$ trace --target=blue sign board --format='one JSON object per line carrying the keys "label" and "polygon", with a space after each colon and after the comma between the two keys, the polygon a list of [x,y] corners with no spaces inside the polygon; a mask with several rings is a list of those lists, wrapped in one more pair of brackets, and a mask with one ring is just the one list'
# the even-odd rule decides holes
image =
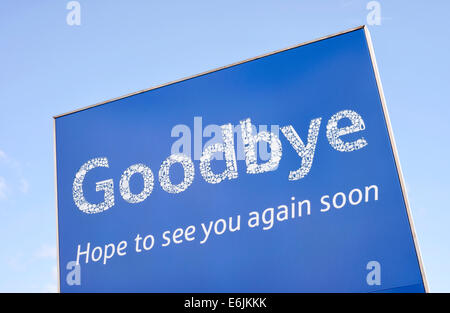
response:
{"label": "blue sign board", "polygon": [[342,33],[272,53],[144,91],[55,117],[55,129],[60,291],[65,292],[417,292],[424,292],[427,288],[415,236],[369,35],[366,27],[359,27]]}

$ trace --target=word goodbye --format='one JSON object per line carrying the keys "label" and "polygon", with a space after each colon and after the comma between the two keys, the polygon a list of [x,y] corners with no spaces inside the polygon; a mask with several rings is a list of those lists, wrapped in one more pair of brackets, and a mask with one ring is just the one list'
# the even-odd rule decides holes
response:
{"label": "word goodbye", "polygon": [[[282,157],[282,145],[280,139],[272,132],[264,131],[254,134],[250,118],[240,122],[247,170],[247,174],[259,174],[276,170]],[[225,180],[230,180],[238,178],[233,128],[231,124],[221,126],[223,143],[218,143],[207,146],[203,151],[199,166],[201,175],[205,181],[211,184],[218,184]],[[92,159],[83,164],[75,176],[73,184],[73,199],[78,208],[85,213],[91,214],[102,212],[114,206],[115,202],[113,178],[96,183],[96,191],[104,191],[104,202],[97,204],[90,203],[84,198],[83,187],[83,182],[87,173],[97,167],[110,167],[106,157]],[[345,142],[340,137],[361,131],[365,129],[364,121],[358,113],[348,110],[343,110],[332,116],[328,122],[326,129],[326,134],[329,144],[336,150],[342,152],[349,152],[358,150],[369,144],[363,137],[351,142]],[[169,156],[161,165],[158,176],[161,188],[168,193],[176,194],[184,191],[193,183],[195,171],[192,159],[188,155],[176,153]],[[281,131],[301,159],[301,165],[299,169],[290,171],[288,178],[291,181],[299,180],[308,174],[312,165],[322,118],[316,118],[311,121],[309,128],[306,145],[301,139],[292,125],[281,127]],[[152,193],[154,186],[154,175],[151,169],[143,164],[134,164],[127,168],[123,173],[120,180],[120,193],[123,199],[130,203],[139,203],[143,201]],[[266,142],[270,148],[270,158],[267,162],[260,164],[257,159],[256,150],[258,142]],[[211,168],[211,160],[216,153],[223,153],[227,169],[220,173],[214,173]],[[184,171],[184,180],[178,184],[173,184],[170,179],[170,169],[175,163],[180,163]],[[130,180],[132,176],[137,174],[141,175],[144,183],[142,191],[138,194],[132,193],[130,189]],[[350,126],[338,128],[338,122],[344,119],[350,120]]]}

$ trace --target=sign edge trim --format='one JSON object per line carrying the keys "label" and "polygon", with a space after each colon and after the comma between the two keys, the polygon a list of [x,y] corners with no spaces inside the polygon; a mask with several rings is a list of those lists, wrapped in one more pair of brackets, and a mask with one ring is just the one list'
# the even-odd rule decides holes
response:
{"label": "sign edge trim", "polygon": [[215,72],[232,67],[245,63],[286,51],[328,39],[349,33],[362,29],[366,27],[365,25],[355,27],[340,32],[325,36],[320,37],[316,39],[304,42],[285,48],[277,50],[250,58],[223,66],[210,70],[189,76],[152,87],[131,93],[104,101],[77,109],[68,112],[53,116],[54,120],[55,119],[69,115],[92,108],[139,94],[142,93],[174,84],[188,80]]}
{"label": "sign edge trim", "polygon": [[425,291],[427,293],[429,293],[429,289],[421,254],[416,232],[407,195],[403,174],[401,169],[400,162],[391,124],[386,103],[386,101],[376,60],[374,49],[370,33],[367,26],[363,27],[371,61],[377,85],[378,91],[382,106],[383,113],[384,115],[391,147],[395,163],[400,184],[405,205],[409,224],[419,266]]}

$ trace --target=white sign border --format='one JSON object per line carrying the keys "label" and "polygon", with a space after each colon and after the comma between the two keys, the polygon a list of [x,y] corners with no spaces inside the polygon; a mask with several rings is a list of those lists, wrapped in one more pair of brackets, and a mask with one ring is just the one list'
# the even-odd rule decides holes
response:
{"label": "white sign border", "polygon": [[303,46],[359,30],[364,29],[367,44],[376,80],[377,86],[388,131],[390,142],[401,187],[403,197],[407,212],[408,219],[422,278],[426,293],[428,293],[429,289],[415,229],[411,212],[399,159],[392,128],[388,113],[385,96],[383,90],[376,60],[373,46],[369,30],[366,24],[337,33],[302,43],[289,47],[237,62],[221,67],[160,85],[132,93],[78,109],[62,114],[57,115],[53,117],[54,157],[54,171],[56,214],[56,220],[57,268],[58,292],[61,292],[60,264],[59,249],[58,193],[57,186],[57,170],[56,147],[56,119],[68,115],[82,111],[111,102],[156,89],[201,76],[258,59]]}

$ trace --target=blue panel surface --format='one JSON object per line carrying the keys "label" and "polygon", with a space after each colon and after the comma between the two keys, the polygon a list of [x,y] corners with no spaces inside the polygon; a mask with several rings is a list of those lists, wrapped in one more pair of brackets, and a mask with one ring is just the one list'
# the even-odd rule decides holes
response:
{"label": "blue panel surface", "polygon": [[[413,290],[423,292],[424,286],[401,185],[364,29],[357,30],[288,50],[63,116],[55,118],[57,171],[60,284],[61,292],[362,292]],[[306,176],[297,180],[288,180],[289,173],[301,167],[302,160],[285,136],[279,132],[283,156],[275,170],[259,174],[248,174],[246,160],[237,159],[237,177],[215,184],[207,183],[200,173],[200,160],[191,154],[195,170],[194,181],[185,191],[175,194],[163,191],[158,178],[161,165],[171,154],[172,144],[181,138],[170,135],[175,125],[188,125],[194,142],[194,117],[201,117],[203,125],[237,125],[248,117],[254,125],[292,126],[306,145],[311,120],[321,118],[312,166]],[[110,167],[95,167],[86,172],[82,187],[86,201],[95,205],[104,201],[105,191],[96,191],[96,182],[113,179],[114,205],[101,213],[87,214],[76,205],[73,195],[73,183],[82,165],[95,158],[106,158]],[[327,135],[327,126],[331,116],[346,110],[355,111],[365,121],[363,130],[340,137],[345,143],[364,138],[367,145],[349,153],[334,149]],[[153,171],[154,185],[151,194],[141,203],[128,203],[121,195],[119,187],[122,173],[132,164],[145,164]],[[240,229],[233,232],[228,230],[220,235],[214,233],[203,243],[205,228],[221,219],[235,223],[240,215]],[[195,227],[192,241],[172,242],[164,247],[163,232],[186,228],[191,225]],[[285,205],[291,210],[291,205],[304,200],[310,200],[310,212],[285,220],[276,218]],[[138,234],[143,237],[152,234],[155,240],[151,250],[136,251],[135,239]],[[104,262],[105,244],[116,247],[123,240],[127,245],[121,256],[116,253]],[[171,166],[170,178],[174,184],[183,181],[184,173],[180,164]],[[142,177],[137,173],[130,179],[130,190],[137,195],[144,186]],[[77,249],[86,250],[88,242],[91,248],[88,263],[85,255],[79,255],[79,274],[71,262],[77,259]],[[218,174],[225,169],[225,160],[214,160],[211,169]],[[259,212],[260,226],[249,227],[250,212]],[[343,118],[338,124],[339,129],[351,125],[351,120]],[[342,208],[335,208],[332,202],[335,194],[337,207],[346,195],[346,203]],[[237,152],[242,144],[237,131],[234,144]],[[352,193],[354,205],[348,195],[355,189],[361,190],[362,200],[358,203],[358,190]],[[275,221],[270,229],[270,212],[273,207]],[[97,262],[92,259],[92,251],[96,246],[95,258],[103,254]],[[331,203],[329,211],[324,203]],[[204,146],[209,138],[203,138]]]}

